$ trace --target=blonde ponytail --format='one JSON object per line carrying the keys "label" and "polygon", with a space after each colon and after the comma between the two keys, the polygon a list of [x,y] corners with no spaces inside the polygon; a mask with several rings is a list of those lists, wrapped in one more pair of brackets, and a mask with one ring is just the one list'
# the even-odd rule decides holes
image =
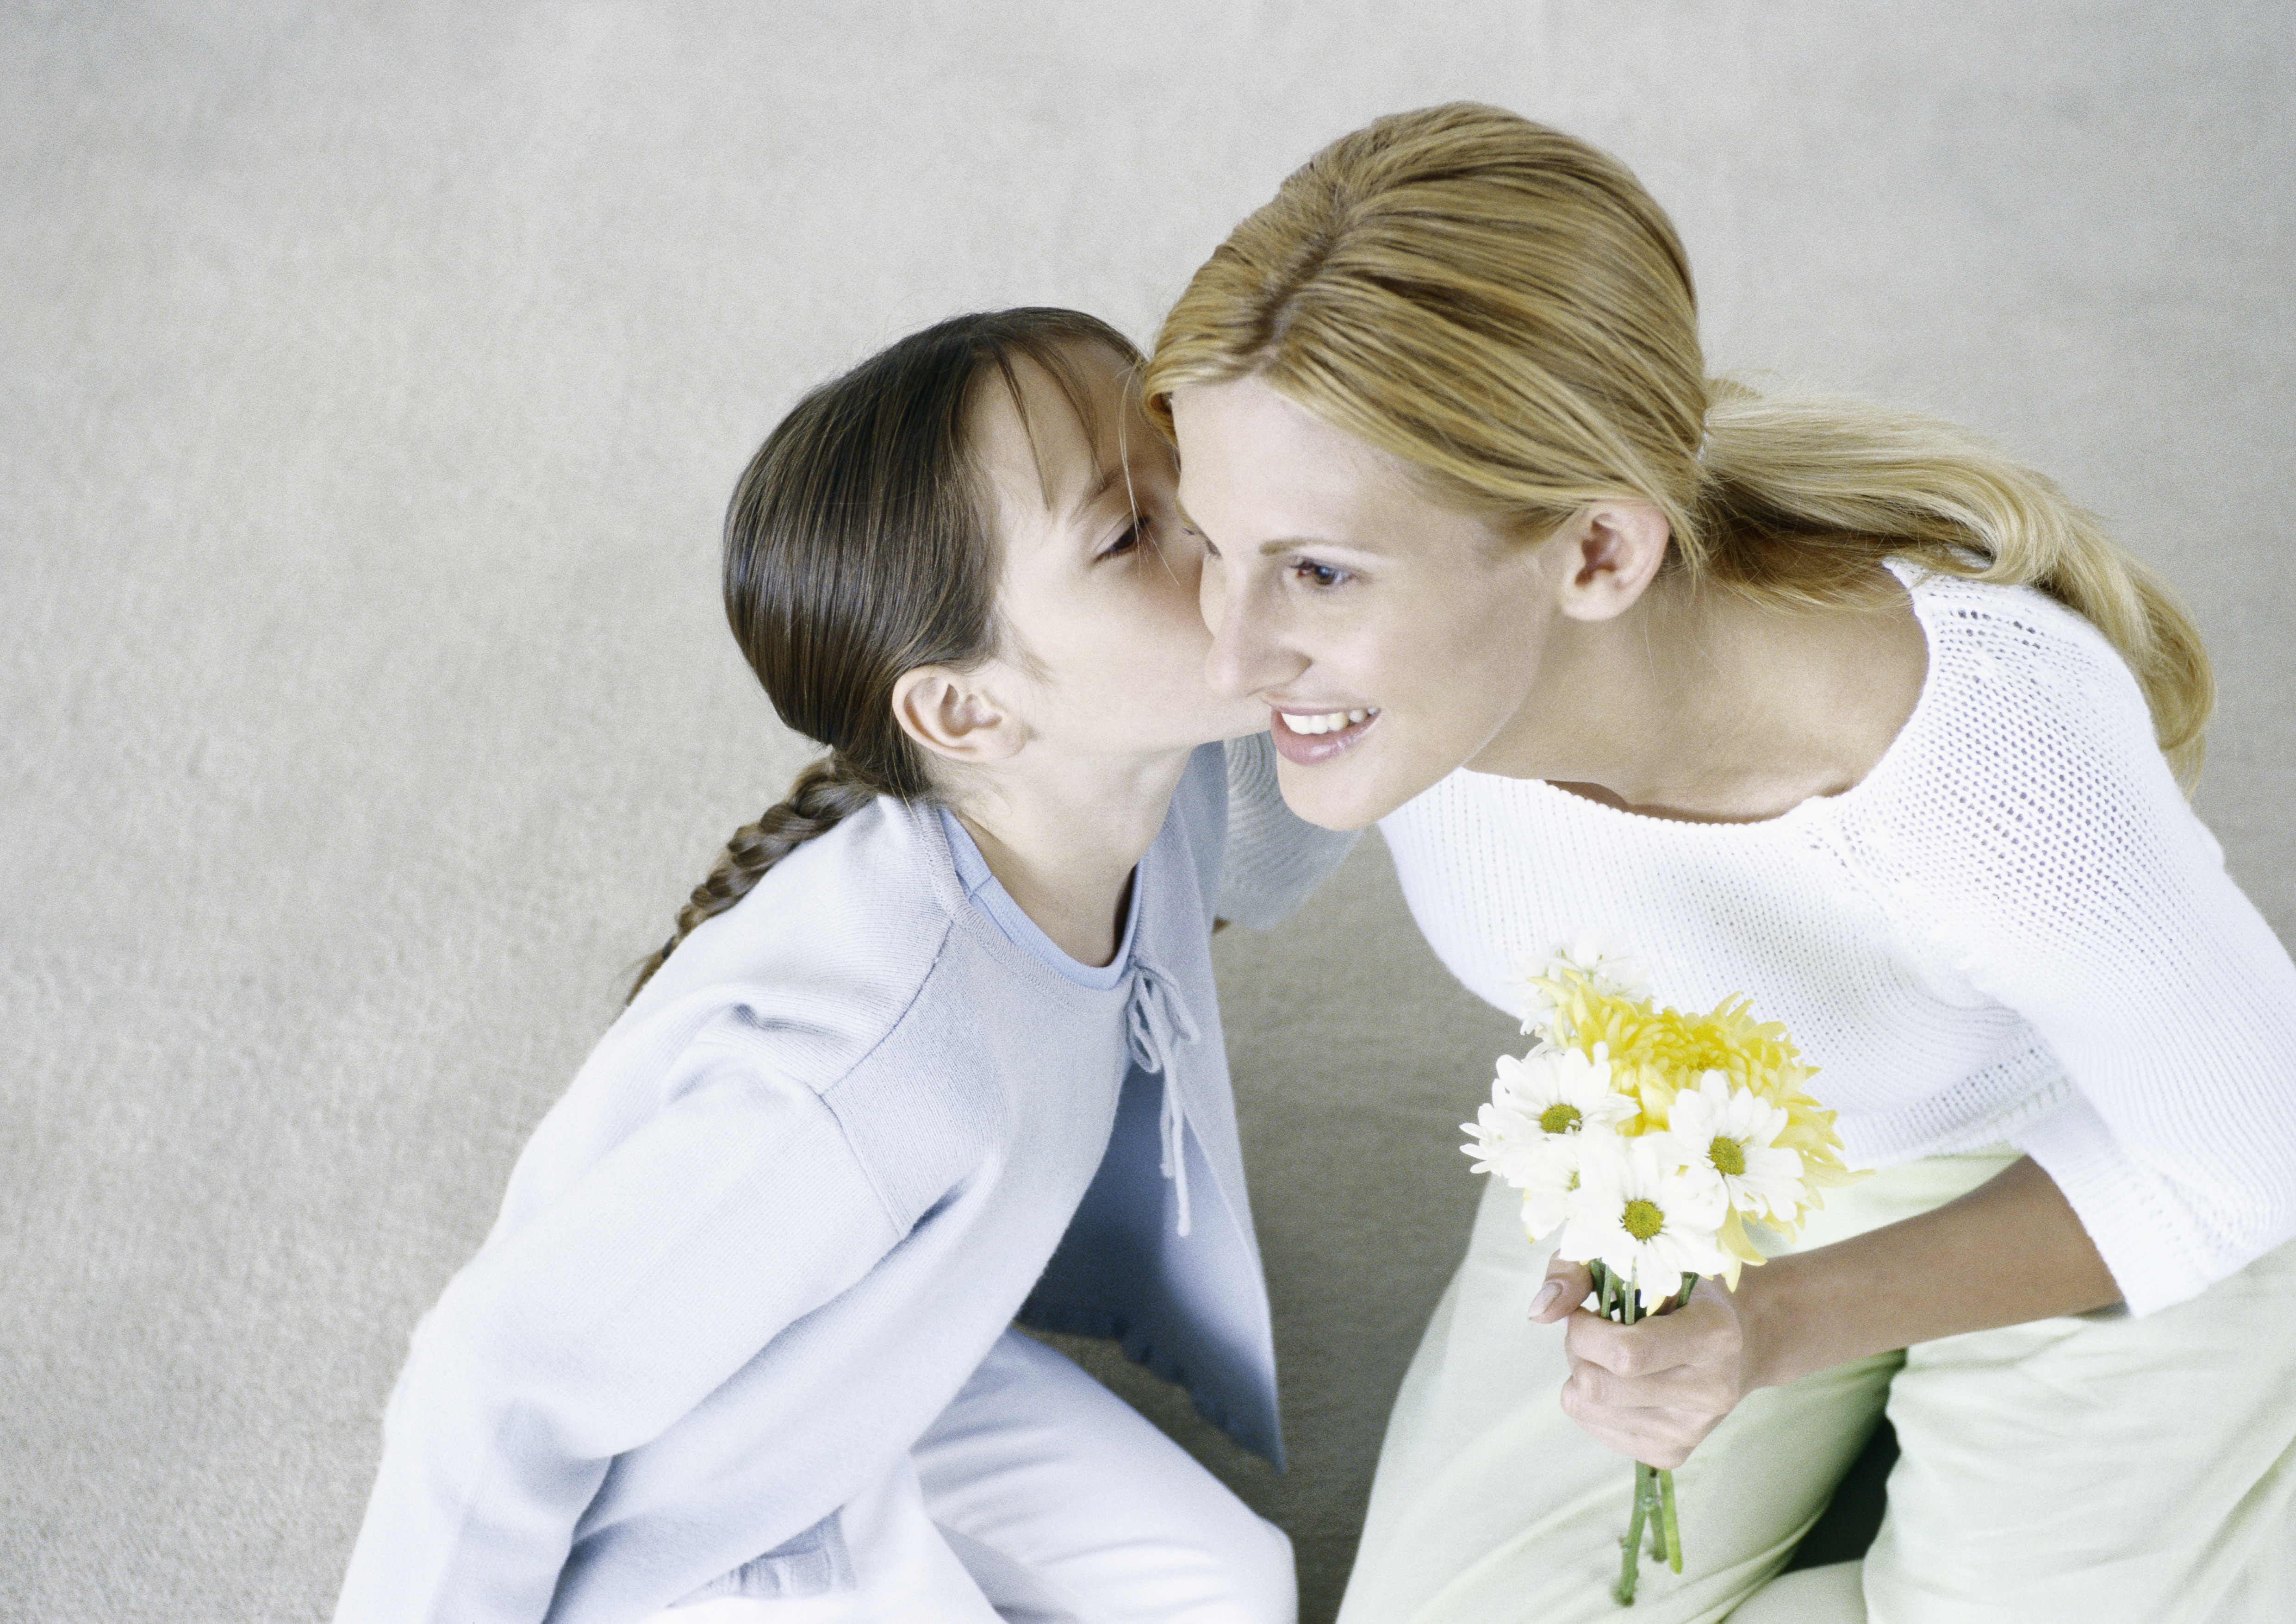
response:
{"label": "blonde ponytail", "polygon": [[1939,572],[2038,588],[2088,619],[2125,659],[2146,696],[2159,743],[2188,791],[2199,772],[2214,691],[2210,663],[2195,627],[2172,593],[2152,571],[2111,541],[2095,517],[2071,502],[2054,483],[1956,425],[1925,414],[1841,397],[1759,393],[1718,379],[1710,389],[1701,497],[1685,562],[1714,582],[1775,602],[1813,605],[1850,595],[1883,555],[1906,557]]}
{"label": "blonde ponytail", "polygon": [[2188,787],[2198,769],[2214,685],[2195,629],[2166,587],[2050,482],[1946,422],[1860,402],[1792,395],[1767,398],[1704,373],[1688,260],[1668,218],[1624,165],[1581,141],[1491,106],[1456,103],[1382,119],[1332,144],[1297,171],[1201,267],[1167,319],[1143,381],[1150,412],[1168,432],[1173,390],[1256,375],[1315,416],[1410,463],[1431,496],[1529,537],[1546,536],[1592,500],[1625,494],[1655,504],[1672,527],[1671,567],[1771,602],[1811,605],[1870,591],[1878,558],[1902,554],[1941,571],[2038,587],[2089,619],[2125,657],[2145,693],[2161,746]]}

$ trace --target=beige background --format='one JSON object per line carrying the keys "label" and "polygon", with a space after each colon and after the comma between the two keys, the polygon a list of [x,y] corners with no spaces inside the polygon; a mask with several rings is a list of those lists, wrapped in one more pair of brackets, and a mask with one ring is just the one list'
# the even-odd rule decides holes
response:
{"label": "beige background", "polygon": [[[712,578],[718,513],[743,456],[802,388],[902,332],[960,308],[1046,300],[1095,309],[1141,337],[1224,230],[1318,144],[1378,112],[1464,94],[1498,101],[1607,144],[1671,207],[1693,253],[1714,358],[1914,401],[1965,418],[2057,474],[2186,589],[2222,660],[2226,703],[2202,807],[2284,939],[2296,925],[2296,675],[2284,604],[2296,332],[2291,99],[2296,12],[2284,4],[1670,0],[1098,4],[58,4],[0,8],[0,1618],[40,1620],[292,1620],[325,1615],[374,1464],[379,1408],[414,1320],[483,1234],[510,1161],[726,833],[774,797],[804,752],[775,727],[721,627]],[[1282,1479],[1182,1430],[1300,1541],[1311,1620],[1336,1597],[1387,1399],[1476,1194],[1453,1144],[1510,1023],[1459,994],[1416,940],[1374,841],[1290,930],[1218,944],[1276,1308],[1296,1465]]]}

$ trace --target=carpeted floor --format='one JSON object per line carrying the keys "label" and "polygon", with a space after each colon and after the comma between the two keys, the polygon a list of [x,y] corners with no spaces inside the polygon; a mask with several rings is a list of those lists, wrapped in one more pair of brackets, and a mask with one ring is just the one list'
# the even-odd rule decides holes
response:
{"label": "carpeted floor", "polygon": [[[1698,267],[1712,357],[1923,404],[1970,421],[2058,475],[2186,590],[2222,661],[2223,717],[2201,806],[2284,939],[2296,926],[2296,673],[2284,601],[2296,411],[2296,12],[2275,3],[1844,5],[1824,0],[1460,0],[1460,4],[774,4],[680,0],[461,4],[15,1],[0,16],[0,1617],[46,1624],[302,1620],[325,1617],[375,1463],[379,1409],[414,1320],[484,1233],[511,1160],[726,833],[772,799],[806,752],[776,729],[723,632],[712,580],[718,513],[744,455],[802,388],[901,332],[963,307],[1057,301],[1098,310],[1140,337],[1225,229],[1319,143],[1381,111],[1464,94],[1507,103],[1611,146],[1676,212]],[[1217,947],[1275,1297],[1295,1466],[1282,1478],[1238,1458],[1154,1392],[1142,1398],[1295,1536],[1310,1621],[1337,1600],[1387,1402],[1475,1197],[1454,1136],[1513,1024],[1460,993],[1416,939],[1374,841],[1292,927]]]}

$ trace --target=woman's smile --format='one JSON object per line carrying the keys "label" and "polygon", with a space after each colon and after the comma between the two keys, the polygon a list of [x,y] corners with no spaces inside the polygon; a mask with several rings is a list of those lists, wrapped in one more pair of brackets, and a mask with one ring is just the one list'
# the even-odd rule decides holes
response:
{"label": "woman's smile", "polygon": [[1299,766],[1313,766],[1332,759],[1361,739],[1377,721],[1381,713],[1377,708],[1359,707],[1322,710],[1281,706],[1271,707],[1271,730],[1275,748],[1282,759]]}

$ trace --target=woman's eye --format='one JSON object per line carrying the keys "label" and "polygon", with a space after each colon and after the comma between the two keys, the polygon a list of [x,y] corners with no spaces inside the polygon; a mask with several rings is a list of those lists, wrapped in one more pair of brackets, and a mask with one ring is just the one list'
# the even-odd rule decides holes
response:
{"label": "woman's eye", "polygon": [[1347,570],[1303,559],[1295,562],[1292,567],[1295,578],[1306,585],[1318,588],[1334,587],[1350,578]]}

